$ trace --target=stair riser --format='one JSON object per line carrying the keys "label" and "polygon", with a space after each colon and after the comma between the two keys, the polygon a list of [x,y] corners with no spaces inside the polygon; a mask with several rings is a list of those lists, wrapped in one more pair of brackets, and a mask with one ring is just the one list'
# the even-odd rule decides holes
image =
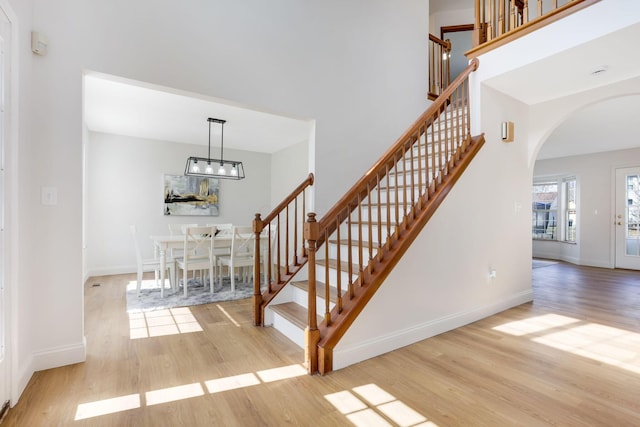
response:
{"label": "stair riser", "polygon": [[[303,307],[308,308],[308,293],[304,290],[293,286],[293,297],[292,301],[298,304]],[[318,282],[316,292],[316,307],[318,307],[318,312],[322,306],[322,311],[324,311],[325,304],[324,291],[324,286],[323,282]],[[332,302],[330,302],[330,309],[332,309],[335,304]]]}
{"label": "stair riser", "polygon": [[[359,260],[359,248],[354,245],[351,249],[352,263],[358,264]],[[341,260],[348,263],[348,250],[347,245],[341,245],[340,254]],[[329,256],[333,259],[337,259],[337,244],[330,244],[329,249]],[[363,249],[362,259],[364,263],[369,259],[369,250],[368,246]],[[375,257],[377,250],[377,244],[373,244],[373,256]]]}
{"label": "stair riser", "polygon": [[301,348],[304,348],[305,342],[305,338],[304,331],[281,316],[277,313],[273,313],[273,327]]}
{"label": "stair riser", "polygon": [[[382,191],[379,196],[378,195],[377,192],[371,194],[371,199],[368,203],[377,204],[378,202],[378,197],[379,197],[380,203],[387,203],[388,199],[390,204],[397,202],[396,201],[396,192],[398,202],[403,203],[405,199],[409,202],[411,201],[411,189],[407,188],[402,188],[397,191],[393,189],[389,191]],[[413,190],[414,200],[418,200],[421,194],[421,193],[417,187]]]}
{"label": "stair riser", "polygon": [[[372,222],[377,222],[379,218],[383,223],[389,223],[394,224],[396,221],[395,212],[394,208],[390,209],[388,216],[387,211],[386,204],[381,204],[380,208],[379,210],[377,204],[375,205],[364,205],[359,213],[357,210],[351,213],[351,221],[362,222],[368,222],[370,217]],[[341,234],[340,238],[346,238],[346,235]]]}
{"label": "stair riser", "polygon": [[[327,283],[325,267],[324,265],[316,265],[316,279],[318,282]],[[335,287],[337,283],[338,271],[332,268],[329,268],[329,279],[328,283]],[[340,274],[341,279],[341,283],[343,286],[349,283],[349,275],[347,271],[341,271]],[[357,270],[354,269],[352,279],[353,282],[357,277]]]}
{"label": "stair riser", "polygon": [[[375,224],[371,226],[371,236],[369,236],[368,227],[366,224],[362,224],[362,235],[359,234],[359,225],[355,224],[352,224],[351,229],[351,239],[358,241],[364,241],[368,242],[371,241],[375,246],[378,242],[378,231],[380,228],[382,238],[382,242],[386,242],[388,232],[386,223],[379,227]],[[341,228],[341,238],[346,239],[348,235],[347,230],[347,226],[343,225]],[[390,231],[392,235],[395,231],[395,224],[391,224]],[[344,255],[346,256],[346,252]]]}

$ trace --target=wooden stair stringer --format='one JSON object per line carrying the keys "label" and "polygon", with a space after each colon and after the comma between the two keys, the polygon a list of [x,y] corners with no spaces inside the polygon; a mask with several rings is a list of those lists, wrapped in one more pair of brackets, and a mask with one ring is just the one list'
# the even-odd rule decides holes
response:
{"label": "wooden stair stringer", "polygon": [[354,284],[354,295],[353,299],[345,298],[342,305],[342,311],[338,313],[338,307],[334,307],[331,313],[332,322],[329,326],[323,321],[318,326],[320,333],[320,339],[318,343],[318,372],[323,375],[333,370],[333,350],[337,344],[370,300],[433,215],[485,142],[484,134],[472,138],[467,150],[457,163],[450,169],[449,173],[427,198],[423,195],[422,208],[406,219],[396,231],[393,238],[388,242],[371,262],[370,267],[365,269],[363,279],[365,284],[361,287],[361,282],[358,278]]}

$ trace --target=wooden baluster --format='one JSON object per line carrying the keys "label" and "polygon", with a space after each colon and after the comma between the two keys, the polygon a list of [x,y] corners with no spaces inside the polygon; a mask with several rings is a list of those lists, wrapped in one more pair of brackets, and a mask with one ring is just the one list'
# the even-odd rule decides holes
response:
{"label": "wooden baluster", "polygon": [[360,284],[362,287],[364,277],[363,272],[364,272],[363,259],[363,237],[362,222],[363,224],[362,215],[362,199],[359,193],[357,198],[358,214],[358,271],[360,280]]}
{"label": "wooden baluster", "polygon": [[[325,259],[325,300],[325,304],[324,319],[327,326],[331,326],[330,301],[329,295],[330,287],[330,267],[329,263],[330,259],[329,250],[329,235],[327,230],[325,229],[323,233],[324,235]],[[338,260],[336,268],[338,277],[340,274],[340,265]]]}
{"label": "wooden baluster", "polygon": [[390,176],[391,170],[388,161],[385,165],[385,176],[387,177],[386,182],[386,200],[385,205],[386,203],[387,223],[387,242],[390,243],[391,235],[391,215],[390,192]]}
{"label": "wooden baluster", "polygon": [[413,146],[416,140],[419,146],[419,140],[414,134],[411,138],[415,138],[415,141],[410,143],[409,146],[410,153],[411,169],[410,181],[411,183],[411,191],[410,189],[411,199],[410,212],[412,215],[412,219],[415,219],[415,168],[414,161],[415,163],[414,150]]}
{"label": "wooden baluster", "polygon": [[538,0],[538,14],[537,18],[541,17],[543,14],[543,2],[542,0]]}
{"label": "wooden baluster", "polygon": [[281,241],[280,237],[282,233],[281,234],[280,213],[277,216],[277,230],[278,230],[276,238],[276,257],[277,261],[276,265],[277,271],[276,269],[277,282],[279,283],[282,281],[281,276],[282,269],[281,248]]}
{"label": "wooden baluster", "polygon": [[[341,258],[341,249],[340,224],[339,216],[336,220],[336,236],[338,242],[336,252],[337,250],[337,262],[339,266],[342,265]],[[341,274],[338,274],[336,284],[338,314],[342,312],[342,297]],[[327,285],[326,290],[326,301],[330,301],[330,289]]]}
{"label": "wooden baluster", "polygon": [[435,188],[436,176],[436,159],[435,155],[436,147],[436,143],[435,126],[437,118],[437,113],[434,113],[430,127],[431,131],[431,140],[430,144],[431,152],[431,174],[432,178],[430,188],[431,193]]}
{"label": "wooden baluster", "polygon": [[484,42],[482,34],[482,30],[484,22],[482,18],[482,14],[481,12],[484,8],[484,4],[481,5],[481,0],[475,0],[475,20],[473,32],[473,38],[472,43],[473,47],[477,47]]}
{"label": "wooden baluster", "polygon": [[289,243],[289,217],[290,215],[289,210],[289,206],[288,204],[285,210],[285,260],[286,264],[285,269],[287,275],[291,274],[290,273]]}
{"label": "wooden baluster", "polygon": [[402,216],[404,222],[407,216],[407,207],[408,193],[407,195],[408,188],[407,184],[408,180],[407,174],[407,170],[406,145],[405,147],[406,142],[403,142],[403,145],[401,149],[402,163],[403,174],[402,175],[402,190],[403,194],[402,201]]}
{"label": "wooden baluster", "polygon": [[528,0],[524,0],[524,4],[522,12],[522,23],[525,24],[528,22],[529,22],[529,15]]}
{"label": "wooden baluster", "polygon": [[314,374],[318,372],[318,350],[317,346],[320,338],[320,333],[317,327],[316,292],[316,245],[319,235],[319,225],[316,221],[316,217],[315,213],[309,213],[307,221],[304,228],[304,234],[308,244],[309,262],[308,271],[309,275],[308,284],[308,324],[305,330],[305,360],[309,374]]}
{"label": "wooden baluster", "polygon": [[[302,193],[302,208],[301,221],[303,224],[306,217],[306,194],[304,190]],[[306,258],[307,254],[306,247],[303,233],[301,234],[302,252],[302,256]],[[296,239],[296,244],[297,246],[298,242]]]}
{"label": "wooden baluster", "polygon": [[293,259],[293,265],[296,266],[298,265],[298,261],[297,240],[297,235],[298,213],[298,199],[297,196],[294,200],[294,221],[293,240],[292,238],[293,246],[293,252],[294,250]]}
{"label": "wooden baluster", "polygon": [[495,20],[493,14],[494,16],[494,1],[496,0],[488,0],[488,8],[487,31],[486,40],[489,41],[493,39],[494,37],[494,30]]}
{"label": "wooden baluster", "polygon": [[268,234],[267,261],[268,259],[267,267],[267,271],[266,273],[268,280],[267,279],[268,292],[270,295],[273,291],[272,287],[273,275],[273,260],[272,245],[275,238],[272,234],[271,229],[271,223],[269,223],[267,227]]}
{"label": "wooden baluster", "polygon": [[421,151],[422,147],[421,135],[424,135],[424,128],[425,124],[423,123],[419,130],[417,135],[418,137],[417,153],[418,165],[418,187],[420,196],[419,199],[419,204],[418,209],[422,210],[422,197],[424,193],[422,179],[422,155]]}
{"label": "wooden baluster", "polygon": [[[368,220],[367,218],[368,228],[368,243],[369,261],[373,260],[373,229],[372,212],[371,193],[372,191],[370,185],[370,181],[367,184],[368,215]],[[367,264],[372,265],[372,263],[370,262]]]}
{"label": "wooden baluster", "polygon": [[397,157],[397,151],[394,155],[394,159],[395,165],[394,164],[395,172],[395,176],[396,176],[394,184],[395,190],[395,201],[394,205],[395,213],[395,224],[397,228],[400,215],[399,214],[399,196],[398,179],[400,174],[398,165],[400,160]]}
{"label": "wooden baluster", "polygon": [[505,21],[505,1],[503,0],[497,0],[499,1],[498,8],[498,36],[502,35],[503,34],[507,31]]}
{"label": "wooden baluster", "polygon": [[347,219],[347,233],[348,249],[349,249],[347,254],[348,258],[348,281],[349,299],[352,299],[354,296],[353,281],[353,273],[352,268],[353,264],[352,253],[353,244],[352,235],[352,228],[351,211],[350,204],[347,204],[347,210],[348,214]]}
{"label": "wooden baluster", "polygon": [[[449,126],[450,128],[449,119],[449,106],[445,105],[443,117],[444,123],[444,135],[445,157],[446,172],[448,175],[449,171],[450,159],[451,155],[450,142],[451,139],[449,133]],[[447,100],[451,101],[451,97]]]}
{"label": "wooden baluster", "polygon": [[[260,213],[256,213],[253,222],[253,231],[255,235],[254,250],[254,271],[253,278],[254,282],[253,303],[253,322],[255,326],[261,326],[263,323],[261,306],[262,302],[262,296],[260,286],[260,271],[261,265],[260,256],[260,235],[263,229],[263,224]],[[210,278],[211,287],[213,288],[213,277]]]}
{"label": "wooden baluster", "polygon": [[382,229],[383,231],[382,216],[381,203],[380,199],[381,195],[381,185],[382,185],[379,174],[377,177],[377,181],[378,183],[376,187],[377,208],[378,228],[378,252],[377,256],[381,258],[382,252],[381,247],[382,249]]}

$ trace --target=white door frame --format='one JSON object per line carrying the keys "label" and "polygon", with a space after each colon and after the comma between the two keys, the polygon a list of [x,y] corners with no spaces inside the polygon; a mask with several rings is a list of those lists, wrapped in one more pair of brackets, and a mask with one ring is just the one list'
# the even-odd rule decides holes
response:
{"label": "white door frame", "polygon": [[3,359],[0,365],[0,374],[2,378],[0,385],[0,406],[8,399],[13,406],[17,401],[21,391],[17,389],[18,370],[15,364],[17,347],[16,327],[17,323],[17,311],[15,306],[18,278],[18,232],[18,183],[17,179],[18,159],[17,151],[18,131],[18,89],[18,66],[19,62],[18,37],[18,22],[17,17],[7,0],[0,0],[0,15],[4,15],[8,21],[8,34],[9,42],[5,46],[5,61],[7,68],[3,83],[5,96],[4,111],[4,143],[2,156],[3,164],[4,189],[0,218],[2,253],[3,253],[1,282],[4,296],[3,301],[2,318],[4,338],[4,346]]}
{"label": "white door frame", "polygon": [[627,230],[627,216],[626,203],[627,195],[621,193],[626,193],[626,187],[625,182],[622,182],[624,175],[630,172],[640,174],[640,165],[636,166],[619,167],[614,169],[614,186],[613,225],[614,229],[612,234],[614,239],[613,254],[614,268],[620,268],[640,270],[640,251],[637,256],[627,255],[626,228]]}

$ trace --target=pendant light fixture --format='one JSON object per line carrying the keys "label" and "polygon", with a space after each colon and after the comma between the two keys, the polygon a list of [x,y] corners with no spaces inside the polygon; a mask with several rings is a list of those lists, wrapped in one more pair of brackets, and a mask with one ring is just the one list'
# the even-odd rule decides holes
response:
{"label": "pendant light fixture", "polygon": [[[207,158],[197,157],[189,157],[187,161],[184,174],[188,176],[194,176],[216,178],[240,180],[245,178],[244,170],[242,162],[231,160],[224,160],[223,154],[224,125],[227,120],[212,118],[208,118],[209,126],[209,135],[208,154]],[[216,123],[221,125],[221,138],[220,159],[212,159],[210,154],[211,150],[211,123]]]}

